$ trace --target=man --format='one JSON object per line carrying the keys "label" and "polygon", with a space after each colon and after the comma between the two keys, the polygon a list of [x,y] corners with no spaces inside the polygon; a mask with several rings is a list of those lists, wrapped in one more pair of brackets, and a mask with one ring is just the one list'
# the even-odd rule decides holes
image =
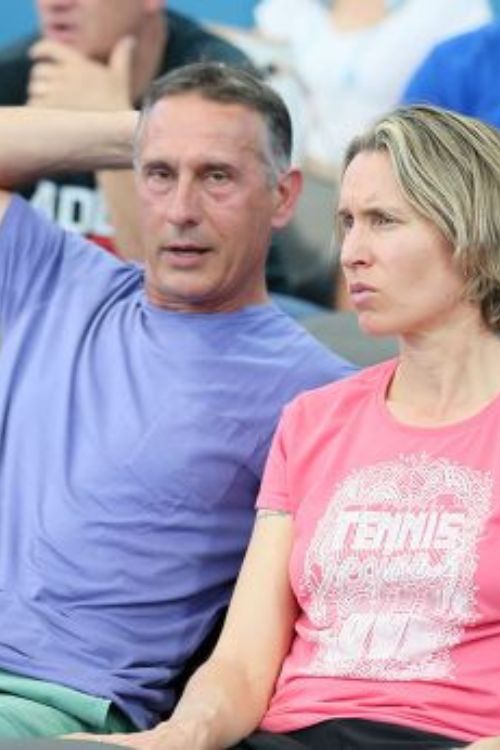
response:
{"label": "man", "polygon": [[[146,270],[120,261],[43,218],[21,199],[0,193],[0,323],[2,338],[0,389],[0,737],[149,727],[173,707],[175,681],[226,606],[253,520],[253,504],[272,433],[283,404],[298,392],[348,374],[352,367],[329,353],[268,300],[263,276],[270,233],[290,220],[300,189],[300,174],[289,166],[291,136],[289,114],[278,96],[248,73],[217,64],[199,64],[176,70],[154,85],[137,133],[135,161]],[[126,166],[135,113],[40,113],[24,108],[0,111],[0,185],[8,187],[58,163],[65,168]]]}
{"label": "man", "polygon": [[[179,13],[165,9],[165,0],[36,0],[41,36],[21,40],[0,54],[0,105],[28,105],[34,107],[95,110],[111,110],[128,106],[140,106],[145,92],[153,78],[190,62],[213,60],[250,67],[249,61],[239,49]],[[24,194],[31,197],[34,204],[65,228],[87,236],[104,247],[127,259],[143,259],[133,174],[122,171],[119,177],[112,171],[98,170],[45,175],[44,179],[23,187]],[[280,248],[274,242],[269,252],[266,273],[270,289],[286,294],[275,298],[294,318],[303,317],[316,309],[304,300],[293,298],[294,288],[289,261],[285,262]]]}
{"label": "man", "polygon": [[[128,106],[139,106],[146,91],[154,77],[190,62],[214,60],[245,66],[250,63],[240,50],[180,14],[164,10],[165,0],[36,0],[40,24],[40,36],[21,40],[0,54],[0,105],[27,105],[35,107],[94,110],[111,110]],[[109,249],[116,249],[126,258],[142,258],[132,174],[118,178],[114,173],[98,171],[96,175],[82,172],[52,175],[26,189],[26,194],[33,193],[33,202],[64,227],[88,236]]]}

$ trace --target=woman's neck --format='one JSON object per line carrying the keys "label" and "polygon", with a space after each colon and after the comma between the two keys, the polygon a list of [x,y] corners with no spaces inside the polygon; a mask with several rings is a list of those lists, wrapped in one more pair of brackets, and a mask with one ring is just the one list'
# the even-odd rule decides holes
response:
{"label": "woman's neck", "polygon": [[477,413],[500,393],[500,383],[498,376],[500,369],[500,337],[472,320],[466,320],[441,332],[403,339],[400,360],[387,394],[387,406],[396,418],[411,424],[433,426],[460,421]]}
{"label": "woman's neck", "polygon": [[375,25],[381,21],[386,14],[386,4],[385,0],[335,0],[331,5],[330,15],[332,22],[338,30],[345,31],[354,30]]}

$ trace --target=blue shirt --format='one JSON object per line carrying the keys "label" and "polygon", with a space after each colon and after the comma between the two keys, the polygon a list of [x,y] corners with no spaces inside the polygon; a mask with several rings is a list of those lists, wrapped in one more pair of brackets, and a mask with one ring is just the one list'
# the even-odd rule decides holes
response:
{"label": "blue shirt", "polygon": [[498,75],[500,68],[500,22],[485,25],[473,31],[452,38],[437,45],[414,75],[403,96],[403,104],[423,103],[435,105],[481,119],[490,124],[500,127],[500,99],[498,83]]}
{"label": "blue shirt", "polygon": [[252,525],[253,507],[269,443],[283,404],[300,391],[348,374],[352,367],[325,350],[292,320],[270,303],[227,314],[182,314],[153,307],[144,295],[142,269],[122,262],[50,223],[17,197],[9,207],[0,231],[0,322],[2,337],[0,364],[0,669],[50,681],[114,701],[140,728],[153,724],[173,703],[171,683],[226,605]]}

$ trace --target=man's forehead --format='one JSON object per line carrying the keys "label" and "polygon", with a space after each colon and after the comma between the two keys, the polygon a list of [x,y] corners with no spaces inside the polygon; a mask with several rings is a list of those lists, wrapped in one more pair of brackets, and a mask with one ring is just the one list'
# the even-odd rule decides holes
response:
{"label": "man's forehead", "polygon": [[224,149],[235,147],[261,151],[265,141],[265,126],[261,114],[239,103],[223,103],[211,101],[194,94],[188,95],[178,95],[162,99],[155,104],[147,118],[145,132],[147,141],[166,139],[175,139],[179,142],[191,143],[204,142],[214,147],[218,144]]}

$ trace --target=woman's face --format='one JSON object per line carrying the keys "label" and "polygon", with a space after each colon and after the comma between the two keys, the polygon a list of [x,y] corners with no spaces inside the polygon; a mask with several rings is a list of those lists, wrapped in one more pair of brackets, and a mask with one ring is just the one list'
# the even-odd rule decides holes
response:
{"label": "woman's face", "polygon": [[464,282],[452,260],[453,249],[437,227],[414,210],[398,186],[388,154],[384,152],[362,152],[355,157],[346,170],[341,187],[339,205],[339,223],[343,230],[341,260],[351,301],[358,314],[360,326],[366,333],[377,335],[412,335],[434,330],[448,324],[471,308],[463,299]]}

